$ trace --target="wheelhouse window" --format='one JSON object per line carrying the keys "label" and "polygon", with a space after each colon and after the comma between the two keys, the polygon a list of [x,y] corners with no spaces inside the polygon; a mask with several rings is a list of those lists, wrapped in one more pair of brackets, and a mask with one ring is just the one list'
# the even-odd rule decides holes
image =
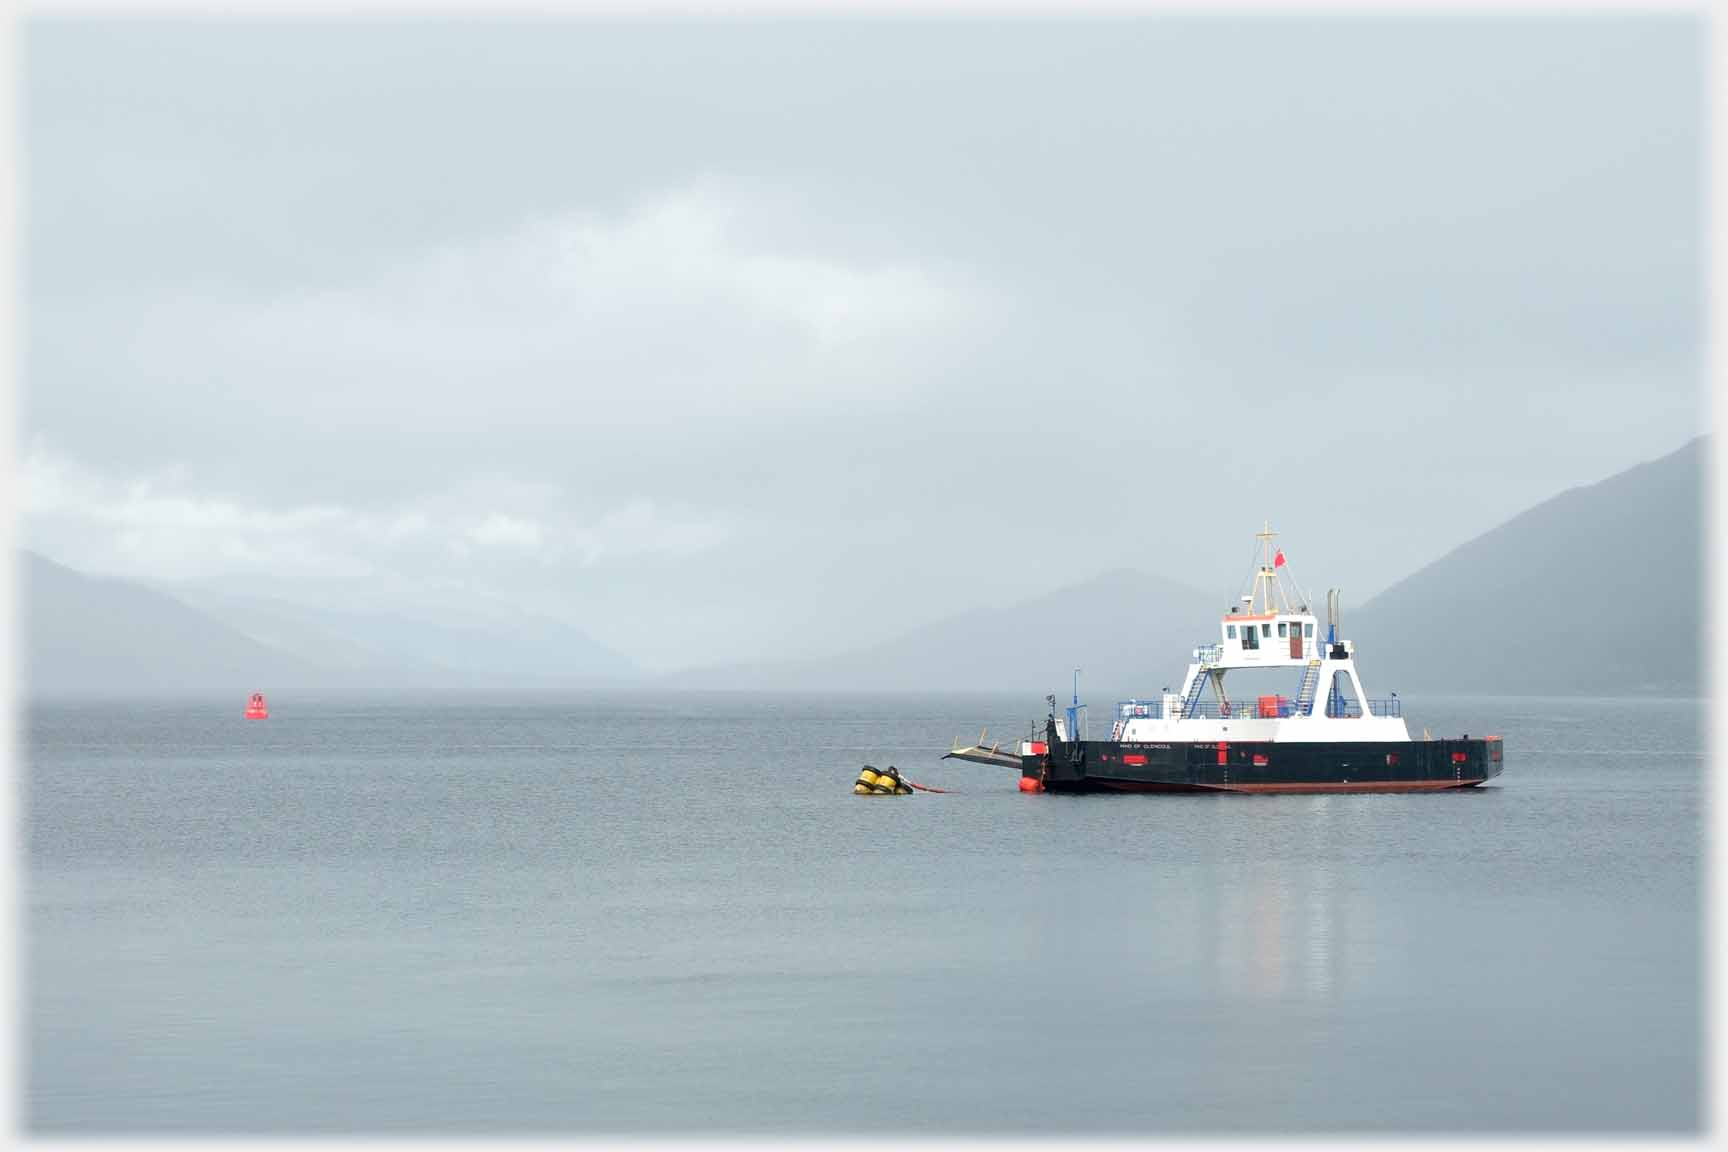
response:
{"label": "wheelhouse window", "polygon": [[1280,638],[1286,638],[1288,635],[1288,623],[1281,621],[1278,624],[1278,634]]}
{"label": "wheelhouse window", "polygon": [[1313,635],[1313,630],[1314,626],[1312,622],[1305,622],[1303,626],[1303,634],[1305,638],[1311,638]]}
{"label": "wheelhouse window", "polygon": [[1271,632],[1271,627],[1270,623],[1262,623],[1260,627],[1262,637],[1270,638]]}
{"label": "wheelhouse window", "polygon": [[1242,630],[1241,645],[1244,650],[1255,650],[1259,647],[1257,633],[1253,625],[1249,624]]}
{"label": "wheelhouse window", "polygon": [[1237,638],[1237,626],[1233,625],[1228,625],[1226,630],[1227,638],[1232,639]]}

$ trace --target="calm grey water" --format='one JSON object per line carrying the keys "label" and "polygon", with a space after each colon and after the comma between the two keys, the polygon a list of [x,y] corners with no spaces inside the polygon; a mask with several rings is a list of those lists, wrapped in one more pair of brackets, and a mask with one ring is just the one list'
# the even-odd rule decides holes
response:
{"label": "calm grey water", "polygon": [[[276,700],[271,721],[244,723],[239,699],[199,705],[37,706],[24,712],[25,1122],[35,1132],[487,1133],[492,1132],[1203,1132],[1513,1130],[1695,1130],[1700,1122],[1702,745],[1697,701],[1407,700],[1413,730],[1504,735],[1507,773],[1493,788],[1427,796],[1063,797],[1020,795],[1011,771],[936,759],[955,735],[1024,730],[1039,702],[1017,698],[707,698],[596,698],[489,707]],[[955,794],[859,799],[849,786],[866,758]]]}

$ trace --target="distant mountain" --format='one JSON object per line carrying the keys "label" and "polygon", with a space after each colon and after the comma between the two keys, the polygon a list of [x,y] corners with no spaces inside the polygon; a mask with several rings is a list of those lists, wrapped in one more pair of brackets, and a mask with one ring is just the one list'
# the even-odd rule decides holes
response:
{"label": "distant mountain", "polygon": [[1698,693],[1702,684],[1704,534],[1702,504],[1707,438],[1700,438],[1667,456],[1597,483],[1568,490],[1472,540],[1381,593],[1352,617],[1346,604],[1343,631],[1358,644],[1364,679],[1373,693],[1406,689],[1459,693],[1571,694]]}
{"label": "distant mountain", "polygon": [[629,660],[566,623],[518,610],[499,608],[486,613],[403,609],[394,611],[320,608],[276,599],[201,590],[185,593],[192,604],[249,636],[327,666],[446,687],[567,687],[631,677],[636,670]]}
{"label": "distant mountain", "polygon": [[28,696],[170,696],[249,693],[485,692],[503,690],[551,690],[617,683],[633,673],[628,661],[568,625],[510,610],[455,619],[351,610],[322,610],[260,598],[191,590],[182,595],[134,583],[83,574],[28,551],[20,553],[23,688]]}
{"label": "distant mountain", "polygon": [[[1707,442],[1703,438],[1660,460],[1549,499],[1408,577],[1353,613],[1346,602],[1342,631],[1359,645],[1365,683],[1374,694],[1406,690],[1448,693],[1576,694],[1697,693],[1702,682],[1703,466]],[[665,677],[667,686],[773,689],[922,691],[964,689],[1066,693],[1071,668],[1083,668],[1082,694],[1098,703],[1178,685],[1195,644],[1215,640],[1221,601],[1157,576],[1123,570],[1010,607],[965,613],[866,649],[824,659],[715,667]]]}
{"label": "distant mountain", "polygon": [[670,686],[758,689],[915,691],[974,689],[1066,694],[1073,668],[1082,668],[1082,693],[1096,700],[1119,695],[1156,693],[1163,685],[1179,683],[1192,647],[1213,637],[1223,602],[1188,587],[1143,572],[1115,571],[1063,590],[1004,608],[968,612],[859,651],[823,659],[716,667],[679,673],[664,680]]}
{"label": "distant mountain", "polygon": [[303,688],[318,682],[318,670],[307,662],[271,648],[162,593],[126,582],[87,576],[26,550],[20,554],[21,669],[24,692],[32,696],[93,696],[226,693],[241,701],[248,692],[281,686]]}
{"label": "distant mountain", "polygon": [[[1343,633],[1357,643],[1369,691],[1542,694],[1698,693],[1702,687],[1704,438],[1666,457],[1556,496],[1460,547],[1391,587],[1354,613],[1346,602]],[[463,615],[316,608],[206,591],[177,594],[84,575],[25,551],[20,605],[24,685],[29,695],[116,695],[305,691],[553,689],[636,682],[630,662],[568,625],[508,609]],[[1098,704],[1179,684],[1192,646],[1213,639],[1224,602],[1153,574],[1120,571],[1007,607],[967,612],[864,649],[826,658],[696,669],[654,679],[655,687],[901,691],[1001,690],[1063,694],[1072,668],[1083,668],[1083,694]]]}

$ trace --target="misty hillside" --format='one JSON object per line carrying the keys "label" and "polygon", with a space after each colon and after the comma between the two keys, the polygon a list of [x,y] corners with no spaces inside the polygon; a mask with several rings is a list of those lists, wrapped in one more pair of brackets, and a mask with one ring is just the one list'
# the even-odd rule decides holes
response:
{"label": "misty hillside", "polygon": [[969,612],[911,632],[867,649],[827,659],[703,669],[669,678],[671,683],[692,687],[907,691],[1008,690],[1066,695],[1073,668],[1083,668],[1082,693],[1095,700],[1156,692],[1165,684],[1179,684],[1193,646],[1212,639],[1223,604],[1218,598],[1144,572],[1119,571],[1009,607]]}
{"label": "misty hillside", "polygon": [[[1365,682],[1373,694],[1409,690],[1443,693],[1585,694],[1696,693],[1700,686],[1703,455],[1708,443],[1701,439],[1660,460],[1548,500],[1413,574],[1355,612],[1344,602],[1344,634],[1358,643]],[[671,678],[675,684],[705,687],[835,690],[1006,690],[1066,694],[1070,669],[1083,668],[1082,695],[1099,704],[1179,684],[1194,645],[1216,639],[1219,599],[1149,574],[1118,572],[1008,608],[963,614],[860,652],[822,660],[713,668]]]}
{"label": "misty hillside", "polygon": [[192,591],[192,600],[128,581],[87,576],[29,551],[20,551],[20,606],[23,687],[28,696],[158,696],[266,693],[450,692],[573,688],[614,681],[632,672],[629,662],[569,626],[520,613],[485,619],[440,620],[348,610],[316,610],[261,598]]}
{"label": "misty hillside", "polygon": [[570,625],[521,611],[501,610],[489,614],[399,610],[389,611],[319,608],[268,598],[197,589],[184,594],[193,605],[258,640],[324,666],[349,669],[357,675],[404,683],[409,686],[506,688],[572,686],[634,675],[633,663]]}
{"label": "misty hillside", "polygon": [[38,696],[227,693],[241,699],[251,691],[279,685],[302,688],[318,683],[317,669],[307,662],[264,645],[169,596],[128,582],[87,576],[28,551],[20,552],[20,672],[25,693]]}
{"label": "misty hillside", "polygon": [[1364,676],[1371,692],[1408,689],[1464,694],[1488,691],[1530,695],[1584,693],[1608,695],[1653,692],[1698,693],[1702,684],[1704,533],[1702,502],[1707,439],[1700,438],[1671,454],[1594,484],[1568,490],[1473,540],[1389,588],[1352,616],[1346,603],[1344,632],[1357,642]]}
{"label": "misty hillside", "polygon": [[[1343,632],[1357,642],[1369,691],[1544,694],[1697,693],[1701,688],[1704,438],[1666,457],[1556,496],[1452,551],[1354,611],[1346,600]],[[30,695],[184,694],[205,692],[550,689],[638,682],[628,661],[568,625],[512,611],[464,618],[312,608],[201,591],[192,602],[135,584],[86,576],[30,552],[21,553],[22,673]],[[1015,605],[964,613],[861,650],[826,658],[697,669],[656,679],[657,687],[919,691],[999,690],[1066,693],[1071,668],[1084,668],[1083,694],[1098,704],[1179,683],[1193,645],[1215,638],[1219,599],[1152,574],[1116,572]]]}

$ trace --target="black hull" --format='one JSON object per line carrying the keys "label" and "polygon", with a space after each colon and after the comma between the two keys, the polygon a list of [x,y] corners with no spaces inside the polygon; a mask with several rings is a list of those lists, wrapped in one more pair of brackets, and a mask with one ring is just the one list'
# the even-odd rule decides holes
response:
{"label": "black hull", "polygon": [[1471,787],[1498,776],[1502,769],[1502,741],[1492,737],[1389,742],[1276,743],[1263,741],[1140,743],[1112,741],[1060,742],[1050,730],[1046,755],[1022,757],[1023,787],[1050,792],[1153,792],[1324,793],[1433,791]]}

